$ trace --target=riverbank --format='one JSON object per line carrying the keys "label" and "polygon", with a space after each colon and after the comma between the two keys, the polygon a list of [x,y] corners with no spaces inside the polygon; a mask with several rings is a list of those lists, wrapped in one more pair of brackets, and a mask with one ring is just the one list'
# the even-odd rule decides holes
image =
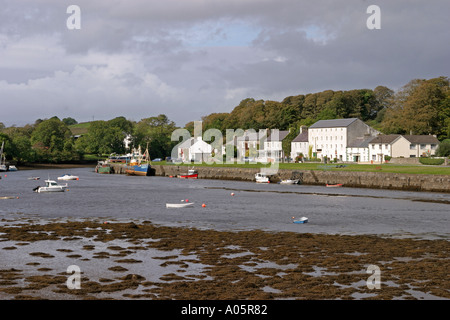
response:
{"label": "riverbank", "polygon": [[95,168],[97,162],[88,162],[84,163],[70,163],[66,164],[38,163],[34,163],[26,164],[18,166],[19,171],[20,170],[24,170],[43,169],[62,169],[83,168],[91,168],[89,167]]}
{"label": "riverbank", "polygon": [[[378,172],[342,171],[320,170],[304,170],[280,169],[271,178],[271,182],[275,183],[285,179],[289,179],[293,177],[299,178],[303,184],[312,185],[342,184],[346,187],[399,190],[410,191],[421,191],[450,193],[450,175],[403,174],[401,173]],[[226,180],[249,181],[255,181],[255,174],[260,172],[260,168],[207,167],[199,166],[195,167],[198,172],[199,179],[213,179]],[[152,165],[153,174],[157,176],[175,177],[181,174],[186,174],[187,170],[187,166],[165,165]]]}
{"label": "riverbank", "polygon": [[[450,242],[443,240],[392,239],[373,236],[347,236],[284,232],[264,232],[260,230],[233,232],[157,226],[148,221],[104,221],[97,219],[78,221],[49,221],[33,220],[28,217],[13,217],[0,226],[0,249],[2,253],[0,264],[0,299],[134,299],[215,300],[327,299],[450,299],[450,281],[447,274],[450,267]],[[81,273],[81,289],[68,289],[66,282],[71,274],[66,272],[70,265],[79,266]],[[366,283],[372,273],[367,273],[369,265],[380,269],[380,289],[370,289]]]}

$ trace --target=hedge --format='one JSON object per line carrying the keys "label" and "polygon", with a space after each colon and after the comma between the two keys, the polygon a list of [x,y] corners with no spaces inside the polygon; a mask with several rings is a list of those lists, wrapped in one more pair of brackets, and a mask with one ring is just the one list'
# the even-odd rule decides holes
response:
{"label": "hedge", "polygon": [[444,159],[440,159],[428,158],[422,157],[420,158],[419,159],[420,163],[426,165],[442,165],[444,163]]}

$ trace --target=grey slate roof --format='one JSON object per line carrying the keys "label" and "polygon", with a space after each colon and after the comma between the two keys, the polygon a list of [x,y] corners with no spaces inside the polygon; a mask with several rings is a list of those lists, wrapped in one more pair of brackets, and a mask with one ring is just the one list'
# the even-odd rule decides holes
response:
{"label": "grey slate roof", "polygon": [[280,141],[284,140],[284,139],[289,133],[289,131],[284,131],[280,130],[278,133],[278,138],[277,140],[274,136],[274,134],[271,130],[270,132],[270,136],[268,136],[267,140],[268,142],[273,141]]}
{"label": "grey slate roof", "polygon": [[293,142],[308,142],[308,131],[304,131],[298,135],[294,140],[291,141]]}
{"label": "grey slate roof", "polygon": [[330,128],[343,127],[347,127],[355,121],[359,119],[357,118],[350,118],[346,119],[342,119],[324,120],[320,120],[313,124],[313,125],[309,127],[313,129],[316,128]]}
{"label": "grey slate roof", "polygon": [[357,138],[349,143],[347,147],[354,148],[367,148],[368,146],[376,137],[372,136],[370,137],[361,137]]}
{"label": "grey slate roof", "polygon": [[378,136],[369,143],[373,144],[391,144],[401,136],[400,134],[391,134],[387,135],[380,135]]}
{"label": "grey slate roof", "polygon": [[417,144],[439,144],[439,140],[435,137],[431,135],[403,135],[403,137],[407,139],[410,143]]}

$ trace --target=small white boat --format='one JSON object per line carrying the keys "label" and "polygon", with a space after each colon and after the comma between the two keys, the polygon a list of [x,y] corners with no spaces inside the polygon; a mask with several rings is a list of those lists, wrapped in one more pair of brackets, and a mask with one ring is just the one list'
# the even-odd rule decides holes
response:
{"label": "small white boat", "polygon": [[17,167],[14,165],[9,165],[8,170],[11,171],[18,171]]}
{"label": "small white boat", "polygon": [[299,180],[287,179],[288,180],[284,180],[280,181],[280,184],[288,184],[290,185],[295,184],[299,184]]}
{"label": "small white boat", "polygon": [[79,177],[77,176],[66,174],[57,178],[59,180],[79,180]]}
{"label": "small white boat", "polygon": [[189,202],[185,203],[180,203],[174,204],[166,203],[166,208],[180,208],[189,207],[193,205],[195,203]]}
{"label": "small white boat", "polygon": [[308,219],[307,217],[303,217],[298,219],[295,219],[295,217],[292,217],[293,221],[293,223],[300,224],[308,223]]}
{"label": "small white boat", "polygon": [[39,177],[29,177],[28,180],[38,180],[41,178]]}
{"label": "small white boat", "polygon": [[270,183],[269,178],[268,176],[262,173],[256,173],[255,175],[255,179],[257,183]]}
{"label": "small white boat", "polygon": [[56,181],[52,180],[45,180],[45,187],[37,187],[34,189],[33,190],[38,193],[47,192],[64,192],[65,190],[68,186],[67,184],[63,185],[59,185]]}

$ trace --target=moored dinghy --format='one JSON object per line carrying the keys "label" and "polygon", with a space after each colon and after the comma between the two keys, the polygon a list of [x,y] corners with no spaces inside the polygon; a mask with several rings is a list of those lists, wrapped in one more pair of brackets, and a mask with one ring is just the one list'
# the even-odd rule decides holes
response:
{"label": "moored dinghy", "polygon": [[341,187],[344,185],[342,184],[326,184],[326,187]]}
{"label": "moored dinghy", "polygon": [[182,203],[172,204],[168,203],[166,204],[166,208],[183,208],[192,206],[195,203],[188,202],[186,203]]}
{"label": "moored dinghy", "polygon": [[294,217],[292,217],[293,223],[299,224],[303,224],[308,223],[308,218],[306,217],[304,217],[297,219]]}

